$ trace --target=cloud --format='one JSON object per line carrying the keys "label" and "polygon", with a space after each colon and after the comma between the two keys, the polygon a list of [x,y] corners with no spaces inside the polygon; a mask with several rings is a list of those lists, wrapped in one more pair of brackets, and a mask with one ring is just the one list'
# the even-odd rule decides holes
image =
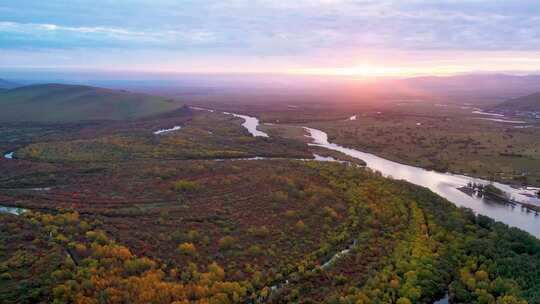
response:
{"label": "cloud", "polygon": [[[495,4],[491,1],[423,1],[419,0],[403,1],[306,0],[288,1],[255,0],[205,1],[136,1],[132,6],[116,2],[106,2],[102,8],[90,5],[91,1],[77,1],[78,9],[73,4],[52,0],[45,3],[30,1],[34,6],[17,8],[9,5],[2,9],[12,12],[13,20],[0,23],[0,29],[4,34],[0,41],[5,45],[9,41],[13,46],[28,39],[18,39],[13,35],[32,36],[37,43],[46,43],[51,47],[55,46],[44,32],[55,32],[63,37],[64,43],[60,43],[55,47],[61,48],[84,45],[92,40],[97,48],[100,42],[107,47],[115,46],[122,47],[138,47],[147,42],[147,47],[218,47],[249,51],[259,49],[260,55],[267,55],[272,52],[277,56],[294,50],[304,52],[316,49],[323,52],[335,50],[336,44],[342,49],[375,48],[417,50],[445,49],[454,50],[523,50],[540,49],[540,17],[522,7],[532,1],[511,1],[515,4]],[[89,10],[88,14],[80,15],[81,9]],[[31,22],[24,22],[28,16],[32,18]],[[27,11],[23,16],[20,11]],[[539,9],[532,8],[533,13]]]}
{"label": "cloud", "polygon": [[173,56],[188,58],[195,55],[202,60],[208,58],[259,58],[267,61],[271,58],[287,58],[290,62],[351,60],[378,53],[421,52],[434,54],[438,52],[529,52],[540,51],[540,7],[535,0],[494,1],[482,0],[302,0],[288,1],[266,0],[158,0],[108,1],[96,5],[94,1],[32,0],[15,2],[9,0],[0,4],[0,48],[14,50],[57,50],[84,49],[89,56],[97,56],[103,49],[127,52],[158,52],[171,51]]}
{"label": "cloud", "polygon": [[[101,40],[105,45],[117,44],[120,48],[119,42],[130,42],[138,44],[144,43],[155,44],[166,44],[175,43],[184,45],[189,44],[201,44],[217,42],[215,36],[212,32],[194,30],[188,31],[167,30],[159,31],[146,31],[132,30],[115,27],[105,27],[101,26],[87,27],[72,27],[46,23],[42,24],[30,23],[0,22],[0,34],[11,34],[12,39],[16,40],[21,38],[30,37],[42,42],[53,42],[59,37],[63,39],[63,44],[58,44],[57,47],[62,48],[69,47],[71,44],[77,46],[86,42],[91,41],[95,42],[98,48]],[[5,40],[9,40],[10,36],[0,36]]]}

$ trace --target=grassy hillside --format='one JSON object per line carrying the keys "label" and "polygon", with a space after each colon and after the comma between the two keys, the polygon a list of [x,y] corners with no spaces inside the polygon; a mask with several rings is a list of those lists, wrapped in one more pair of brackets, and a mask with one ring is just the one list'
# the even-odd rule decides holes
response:
{"label": "grassy hillside", "polygon": [[181,103],[159,97],[131,92],[86,86],[55,84],[41,84],[21,87],[5,91],[0,91],[0,121],[4,122],[21,121],[37,121],[44,122],[90,120],[112,120],[133,119],[164,112],[180,107]]}
{"label": "grassy hillside", "polygon": [[494,107],[494,109],[502,110],[519,111],[523,111],[540,112],[540,92],[538,92],[533,94],[529,95],[508,100]]}

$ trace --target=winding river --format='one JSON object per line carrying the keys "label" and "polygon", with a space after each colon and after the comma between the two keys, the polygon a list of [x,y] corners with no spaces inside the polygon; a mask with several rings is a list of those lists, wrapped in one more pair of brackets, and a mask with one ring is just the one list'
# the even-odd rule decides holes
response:
{"label": "winding river", "polygon": [[264,132],[258,130],[257,127],[260,124],[258,119],[257,118],[244,115],[226,112],[222,112],[224,113],[222,114],[231,115],[235,117],[244,119],[244,123],[241,125],[246,128],[251,135],[255,137],[269,137],[269,135]]}
{"label": "winding river", "polygon": [[0,213],[6,213],[15,215],[19,215],[27,211],[25,210],[27,209],[22,208],[5,206],[1,205],[0,206]]}
{"label": "winding river", "polygon": [[[231,115],[235,117],[243,119],[244,121],[242,124],[243,127],[247,129],[247,130],[252,136],[257,137],[269,137],[269,135],[268,134],[257,129],[257,128],[260,124],[259,119],[255,117],[233,113],[227,112],[221,112],[226,115]],[[190,108],[194,110],[201,111],[207,111],[213,113],[216,111],[211,109],[206,108],[191,106]]]}
{"label": "winding river", "polygon": [[[533,212],[527,211],[518,206],[509,205],[489,202],[480,197],[470,196],[458,189],[470,183],[486,184],[490,183],[484,180],[466,176],[432,171],[391,161],[372,154],[330,143],[326,133],[316,129],[306,128],[314,142],[310,144],[343,153],[351,157],[365,161],[368,167],[381,173],[386,176],[407,181],[427,188],[460,207],[467,207],[479,214],[485,215],[514,227],[525,230],[540,239],[540,217]],[[493,183],[493,185],[509,194],[512,199],[519,202],[540,206],[540,199],[533,197],[536,188],[516,188],[500,183]]]}
{"label": "winding river", "polygon": [[[516,206],[489,202],[480,197],[470,196],[458,189],[470,183],[489,184],[487,181],[466,176],[432,171],[391,161],[372,154],[330,143],[327,134],[320,130],[304,127],[313,141],[310,145],[317,146],[340,152],[351,157],[362,160],[367,163],[367,167],[380,172],[384,175],[392,178],[405,180],[414,184],[428,188],[458,206],[470,208],[476,213],[488,216],[496,220],[521,229],[535,236],[540,239],[540,216]],[[533,188],[516,188],[500,183],[492,183],[498,188],[506,192],[514,201],[540,206],[540,199],[534,197],[534,192],[538,190]],[[257,118],[239,114],[224,112],[222,113],[244,119],[243,127],[254,137],[269,137],[268,134],[257,129],[260,123]],[[321,265],[323,269],[329,267],[339,258],[349,253],[354,244],[335,254]],[[25,209],[0,205],[0,213],[9,213],[18,215],[26,211]],[[289,284],[289,280],[284,281],[271,286],[271,293],[274,294]],[[338,161],[332,157],[326,157],[314,154],[315,161]],[[179,125],[169,129],[159,130],[153,133],[158,134],[179,130]],[[433,304],[448,304],[448,294],[446,296]],[[214,110],[204,108],[190,107],[193,109],[214,112]],[[7,159],[12,159],[14,152],[3,155]],[[261,160],[266,158],[254,157],[246,160]],[[357,119],[354,115],[351,120]]]}
{"label": "winding river", "polygon": [[[436,172],[391,161],[375,155],[328,142],[328,136],[324,131],[305,127],[313,141],[310,145],[318,146],[343,153],[351,157],[365,161],[368,168],[381,172],[385,176],[408,181],[414,184],[425,187],[445,198],[459,207],[466,207],[472,209],[475,213],[485,215],[510,226],[519,228],[530,233],[540,239],[540,216],[533,212],[515,205],[492,202],[476,196],[469,196],[459,189],[470,183],[483,184],[489,184],[489,181],[462,175]],[[535,196],[536,188],[517,188],[497,182],[492,184],[507,193],[515,201],[540,206],[540,199]],[[223,114],[232,115],[246,120],[242,125],[254,136],[267,136],[269,135],[258,130],[259,120],[254,117],[226,112]],[[323,160],[332,161],[332,159],[317,156],[315,160]],[[210,111],[209,109],[197,109]]]}
{"label": "winding river", "polygon": [[[414,184],[428,188],[458,206],[470,208],[475,212],[492,218],[496,220],[528,232],[540,239],[540,216],[536,213],[521,207],[509,204],[502,204],[488,201],[480,197],[467,195],[459,189],[470,183],[483,184],[488,184],[488,181],[461,175],[431,171],[421,168],[398,163],[383,158],[376,155],[345,147],[328,141],[328,136],[324,131],[305,127],[313,141],[310,145],[318,146],[343,153],[351,157],[365,161],[368,168],[381,172],[383,175],[397,179],[405,180]],[[540,199],[535,196],[536,188],[517,188],[496,182],[492,184],[507,193],[515,201],[540,206]],[[252,136],[259,137],[269,137],[269,135],[257,129],[259,122],[257,118],[239,114],[224,112],[224,114],[244,119],[243,125]],[[334,161],[334,159],[317,155],[314,160],[325,161]],[[214,110],[203,108],[192,107],[192,109],[214,112]],[[3,156],[8,159],[13,158],[13,151]],[[257,160],[262,158],[251,158]]]}

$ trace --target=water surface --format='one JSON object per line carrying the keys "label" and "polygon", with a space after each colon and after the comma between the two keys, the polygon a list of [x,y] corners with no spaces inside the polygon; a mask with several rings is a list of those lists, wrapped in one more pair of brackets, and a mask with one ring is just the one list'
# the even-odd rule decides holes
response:
{"label": "water surface", "polygon": [[[471,183],[487,185],[491,182],[482,179],[459,175],[432,171],[391,161],[375,155],[328,142],[328,135],[323,131],[310,128],[305,128],[313,139],[312,145],[318,146],[337,151],[366,162],[367,167],[380,172],[385,176],[408,181],[414,184],[425,187],[460,207],[466,207],[472,209],[475,213],[487,216],[511,226],[519,228],[535,236],[540,239],[540,217],[537,213],[521,207],[508,204],[503,204],[489,201],[477,196],[470,196],[459,190]],[[500,183],[494,182],[493,185],[507,193],[510,198],[518,202],[540,206],[540,199],[534,194],[540,189],[531,187],[525,188],[518,188]],[[254,136],[269,136],[265,133],[257,130],[260,121],[256,118],[232,113],[224,112],[226,114],[245,119],[243,126]],[[336,161],[332,158],[315,155],[315,160],[324,161]],[[499,116],[501,114],[488,113],[475,111],[479,114]],[[212,111],[204,108],[194,108],[198,110]]]}
{"label": "water surface", "polygon": [[17,207],[12,207],[4,206],[0,205],[0,213],[6,213],[15,215],[19,215],[27,211],[26,209]]}
{"label": "water surface", "polygon": [[434,302],[433,304],[449,304],[449,296],[447,293],[443,298]]}
{"label": "water surface", "polygon": [[[479,214],[485,215],[514,227],[524,230],[539,238],[540,238],[540,216],[521,207],[491,202],[479,197],[469,196],[458,189],[464,187],[470,182],[480,184],[488,184],[489,182],[484,180],[466,176],[432,171],[391,161],[378,156],[328,142],[328,137],[325,132],[310,128],[305,128],[313,139],[312,145],[323,147],[332,150],[341,152],[349,156],[365,161],[368,167],[381,173],[386,176],[407,181],[420,186],[426,187],[460,207],[467,207]],[[497,187],[508,193],[512,199],[519,202],[528,203],[540,206],[540,199],[533,196],[537,188],[515,188],[511,186],[499,183],[492,183]]]}
{"label": "water surface", "polygon": [[244,123],[241,125],[246,128],[251,135],[255,137],[268,137],[270,136],[266,133],[258,130],[257,127],[259,125],[259,121],[257,118],[244,115],[226,112],[223,112],[223,114],[230,115],[240,118],[244,119]]}
{"label": "water surface", "polygon": [[161,129],[154,132],[155,135],[157,135],[170,132],[176,131],[181,129],[181,126],[174,126],[174,127],[167,129]]}
{"label": "water surface", "polygon": [[[258,119],[250,116],[233,113],[227,112],[221,112],[226,115],[231,115],[239,118],[244,119],[244,123],[242,125],[252,136],[257,137],[270,137],[267,133],[260,131],[257,128],[260,124]],[[192,105],[191,109],[196,110],[203,111],[214,112],[214,110],[200,107],[193,107]]]}
{"label": "water surface", "polygon": [[502,119],[492,118],[478,118],[476,119],[492,121],[497,122],[509,123],[520,124],[526,123],[525,121],[511,120]]}
{"label": "water surface", "polygon": [[495,113],[484,112],[481,110],[476,110],[472,112],[474,114],[485,115],[501,117],[505,117],[504,116],[503,114],[499,114]]}

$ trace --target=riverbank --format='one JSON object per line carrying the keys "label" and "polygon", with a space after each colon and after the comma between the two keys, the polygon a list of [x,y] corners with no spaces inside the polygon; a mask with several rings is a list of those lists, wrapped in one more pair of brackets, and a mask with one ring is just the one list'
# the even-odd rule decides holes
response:
{"label": "riverbank", "polygon": [[[367,152],[404,165],[420,167],[426,170],[429,170],[444,174],[447,173],[457,175],[465,175],[473,178],[493,181],[506,184],[516,188],[531,187],[540,189],[540,182],[534,182],[524,184],[523,181],[517,180],[511,176],[506,176],[481,174],[474,170],[454,169],[447,164],[439,164],[415,160],[411,160],[408,156],[397,155],[387,151],[381,151],[369,146],[352,146],[356,149]],[[336,140],[336,144],[340,142]]]}
{"label": "riverbank", "polygon": [[[320,130],[307,127],[303,127],[313,141],[307,144],[312,147],[321,148],[337,152],[351,158],[361,160],[362,164],[366,164],[368,168],[381,172],[384,176],[405,180],[414,184],[427,188],[460,207],[466,207],[472,209],[475,213],[485,215],[512,226],[525,230],[540,239],[540,224],[539,219],[529,212],[529,207],[525,211],[508,208],[503,204],[491,204],[481,198],[468,196],[459,189],[470,183],[489,184],[489,181],[464,175],[438,172],[425,169],[392,161],[383,157],[346,147],[330,142],[328,134]],[[531,205],[540,207],[540,198],[531,197],[529,189],[519,188],[496,182],[495,186],[507,193],[509,198],[525,206]],[[242,125],[254,136],[258,132],[259,122],[256,118],[248,120],[244,118],[246,122]],[[235,114],[236,117],[248,116]],[[231,113],[224,112],[230,116]]]}
{"label": "riverbank", "polygon": [[366,113],[358,116],[356,120],[346,120],[311,122],[308,126],[327,132],[331,141],[346,146],[370,153],[404,164],[442,172],[451,172],[517,186],[528,185],[540,188],[540,125],[532,122],[528,128],[517,128],[507,123],[481,120],[469,113],[450,113],[440,114],[436,108],[434,115],[415,115],[399,112]]}
{"label": "riverbank", "polygon": [[[512,226],[517,227],[526,231],[540,239],[540,219],[529,212],[518,210],[499,204],[490,204],[481,198],[468,196],[458,189],[470,183],[478,183],[487,184],[490,182],[462,175],[457,175],[426,170],[422,168],[402,164],[371,154],[329,142],[328,135],[323,131],[311,128],[305,128],[309,135],[313,140],[312,145],[340,152],[355,158],[361,159],[367,163],[367,167],[380,172],[385,176],[397,179],[405,180],[411,183],[427,188],[458,206],[472,209],[475,213],[484,215]],[[525,204],[529,204],[540,205],[540,199],[534,198],[527,195],[523,195],[519,189],[515,189],[507,185],[501,184],[496,184],[497,187],[507,192],[510,198]]]}

